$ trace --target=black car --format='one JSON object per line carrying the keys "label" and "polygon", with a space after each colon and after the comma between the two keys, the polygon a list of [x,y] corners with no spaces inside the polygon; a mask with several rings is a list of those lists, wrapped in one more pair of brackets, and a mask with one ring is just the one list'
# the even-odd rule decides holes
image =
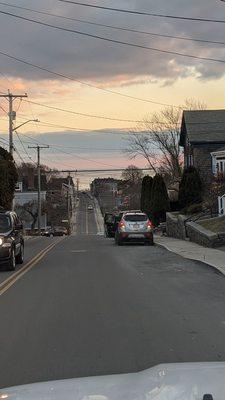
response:
{"label": "black car", "polygon": [[6,265],[8,270],[15,270],[17,263],[22,265],[24,258],[24,245],[23,230],[23,226],[20,220],[15,212],[11,211],[0,211],[0,263]]}
{"label": "black car", "polygon": [[104,224],[106,237],[114,237],[115,235],[115,231],[116,227],[115,222],[115,215],[111,213],[106,213],[104,216]]}

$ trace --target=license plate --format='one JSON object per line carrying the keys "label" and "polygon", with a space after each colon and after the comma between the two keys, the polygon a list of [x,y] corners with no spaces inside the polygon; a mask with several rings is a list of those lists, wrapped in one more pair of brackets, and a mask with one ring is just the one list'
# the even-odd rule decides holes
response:
{"label": "license plate", "polygon": [[139,229],[140,227],[140,225],[138,224],[134,224],[133,227],[133,229]]}
{"label": "license plate", "polygon": [[131,234],[130,233],[129,238],[141,238],[142,236],[143,235],[135,234]]}

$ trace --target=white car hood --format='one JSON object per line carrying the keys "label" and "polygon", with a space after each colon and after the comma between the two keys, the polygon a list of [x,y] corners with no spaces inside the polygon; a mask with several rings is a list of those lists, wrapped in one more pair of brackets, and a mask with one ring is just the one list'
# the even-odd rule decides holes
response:
{"label": "white car hood", "polygon": [[225,362],[220,363],[201,363],[169,364],[161,365],[138,373],[86,378],[80,378],[49,382],[32,384],[4,389],[0,390],[0,399],[15,400],[120,400],[203,400],[204,394],[211,394],[214,400],[225,400]]}

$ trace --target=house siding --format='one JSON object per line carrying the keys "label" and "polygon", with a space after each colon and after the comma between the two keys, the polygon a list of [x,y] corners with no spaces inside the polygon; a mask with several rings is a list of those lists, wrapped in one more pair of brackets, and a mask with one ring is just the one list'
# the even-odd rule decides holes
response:
{"label": "house siding", "polygon": [[224,147],[225,142],[221,144],[215,143],[214,143],[191,144],[189,148],[185,148],[184,155],[186,161],[188,158],[188,154],[190,157],[190,153],[193,156],[192,161],[192,165],[198,169],[204,184],[204,185],[207,190],[207,186],[211,183],[213,178],[212,161],[211,153],[220,149]]}

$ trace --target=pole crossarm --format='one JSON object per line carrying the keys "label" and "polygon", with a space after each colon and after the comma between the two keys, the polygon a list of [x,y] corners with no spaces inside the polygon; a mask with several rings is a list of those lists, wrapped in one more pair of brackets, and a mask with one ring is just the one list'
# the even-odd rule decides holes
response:
{"label": "pole crossarm", "polygon": [[13,121],[15,118],[16,114],[13,110],[13,101],[18,98],[23,99],[21,98],[26,98],[28,97],[27,93],[21,95],[17,94],[19,95],[12,94],[8,89],[8,94],[2,94],[1,93],[0,98],[5,98],[8,100],[9,104],[9,110],[8,114],[9,120],[9,151],[12,157],[13,157],[14,146],[13,143],[13,132],[14,132],[16,128],[13,127]]}

